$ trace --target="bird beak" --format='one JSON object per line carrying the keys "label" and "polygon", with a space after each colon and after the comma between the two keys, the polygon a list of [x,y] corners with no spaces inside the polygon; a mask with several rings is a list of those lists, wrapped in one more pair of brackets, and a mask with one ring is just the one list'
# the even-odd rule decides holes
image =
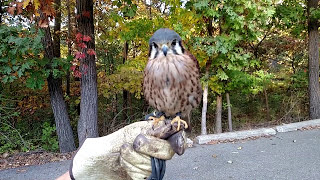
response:
{"label": "bird beak", "polygon": [[167,45],[163,45],[162,48],[163,53],[166,57],[168,49]]}

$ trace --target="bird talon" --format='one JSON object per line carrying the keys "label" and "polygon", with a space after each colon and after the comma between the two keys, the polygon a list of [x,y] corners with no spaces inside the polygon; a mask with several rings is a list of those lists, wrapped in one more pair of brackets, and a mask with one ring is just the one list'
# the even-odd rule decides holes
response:
{"label": "bird talon", "polygon": [[181,123],[185,124],[184,125],[184,129],[187,129],[188,127],[188,126],[187,122],[183,120],[178,116],[177,115],[174,119],[173,118],[171,122],[172,126],[176,121],[178,124],[177,131],[181,130],[180,129]]}
{"label": "bird talon", "polygon": [[165,118],[166,117],[162,116],[158,118],[153,116],[148,117],[148,120],[153,120],[154,121],[153,124],[156,125],[161,121],[165,120]]}

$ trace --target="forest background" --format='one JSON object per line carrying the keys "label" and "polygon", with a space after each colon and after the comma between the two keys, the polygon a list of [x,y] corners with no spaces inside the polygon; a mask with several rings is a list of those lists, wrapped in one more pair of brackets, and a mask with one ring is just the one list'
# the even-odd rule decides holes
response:
{"label": "forest background", "polygon": [[148,59],[148,40],[157,29],[165,27],[175,30],[182,38],[185,47],[195,55],[199,62],[201,70],[201,80],[204,90],[202,103],[192,114],[193,135],[248,129],[320,118],[319,61],[318,22],[320,15],[318,0],[192,0],[188,1],[172,0],[64,0],[0,0],[0,153],[41,149],[52,151],[71,152],[88,137],[95,137],[109,134],[126,125],[143,119],[145,115],[154,110],[146,104],[141,91],[144,68]]}

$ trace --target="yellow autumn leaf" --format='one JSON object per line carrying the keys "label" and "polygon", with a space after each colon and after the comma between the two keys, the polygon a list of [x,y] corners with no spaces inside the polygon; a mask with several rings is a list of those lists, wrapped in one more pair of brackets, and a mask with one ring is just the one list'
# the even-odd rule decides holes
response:
{"label": "yellow autumn leaf", "polygon": [[23,3],[23,8],[26,8],[31,0],[25,0]]}
{"label": "yellow autumn leaf", "polygon": [[[40,4],[39,0],[33,0],[33,4],[35,8],[35,10],[38,10],[40,6]],[[36,13],[37,13],[37,12],[36,11]]]}

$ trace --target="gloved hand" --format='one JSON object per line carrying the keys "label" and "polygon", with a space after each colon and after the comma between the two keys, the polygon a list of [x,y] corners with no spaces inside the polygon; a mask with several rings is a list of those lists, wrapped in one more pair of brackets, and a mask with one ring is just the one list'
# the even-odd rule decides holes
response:
{"label": "gloved hand", "polygon": [[[165,160],[170,160],[176,151],[180,154],[184,152],[185,144],[185,137],[183,133],[177,133],[176,128],[169,123],[161,122],[157,127],[153,127],[153,121],[141,121],[129,125],[109,135],[103,137],[86,139],[74,157],[70,167],[70,176],[77,180],[85,179],[86,180],[100,180],[104,179],[109,180],[121,180],[132,179],[134,180],[147,179],[151,173],[151,161],[150,156]],[[171,143],[179,147],[172,149]],[[168,138],[172,140],[170,142],[163,140]]]}

